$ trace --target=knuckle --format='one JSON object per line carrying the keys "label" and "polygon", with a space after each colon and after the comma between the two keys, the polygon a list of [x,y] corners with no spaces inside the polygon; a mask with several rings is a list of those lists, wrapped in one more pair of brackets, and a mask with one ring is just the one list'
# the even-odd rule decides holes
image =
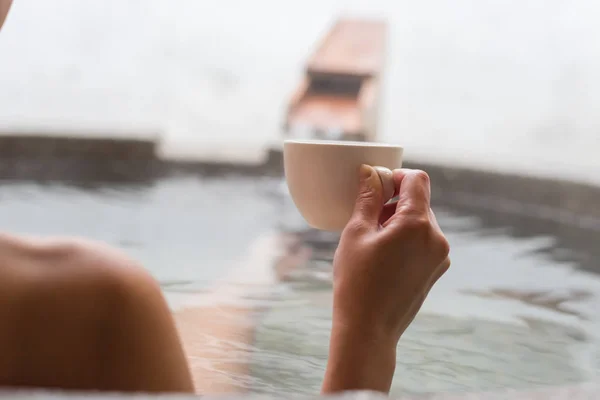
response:
{"label": "knuckle", "polygon": [[405,219],[417,217],[421,217],[429,219],[429,215],[417,207],[413,204],[400,204],[397,209],[396,214],[399,218]]}
{"label": "knuckle", "polygon": [[358,237],[364,235],[368,230],[368,226],[363,220],[355,218],[350,220],[344,229],[342,235],[346,237]]}
{"label": "knuckle", "polygon": [[405,217],[400,225],[402,230],[409,234],[420,234],[425,233],[430,231],[431,227],[431,222],[427,216],[420,213],[412,213],[414,214]]}
{"label": "knuckle", "polygon": [[420,213],[415,213],[413,214],[400,216],[395,219],[390,226],[389,234],[385,235],[391,243],[406,242],[416,242],[429,243],[433,232],[431,222],[427,216]]}
{"label": "knuckle", "polygon": [[444,259],[449,256],[450,250],[450,245],[447,239],[444,235],[440,235],[440,237],[438,241],[439,243],[440,254]]}
{"label": "knuckle", "polygon": [[430,178],[428,174],[425,171],[421,170],[414,170],[413,174],[418,181],[425,185],[429,185],[430,183]]}

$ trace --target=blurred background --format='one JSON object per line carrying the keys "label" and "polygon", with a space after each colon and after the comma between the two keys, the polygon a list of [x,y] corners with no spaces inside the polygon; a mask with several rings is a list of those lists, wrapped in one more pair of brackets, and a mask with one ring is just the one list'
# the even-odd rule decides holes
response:
{"label": "blurred background", "polygon": [[593,182],[600,173],[594,159],[599,121],[595,111],[600,95],[600,47],[594,44],[599,7],[593,0],[562,1],[426,0],[417,2],[377,0],[284,2],[227,0],[216,4],[206,1],[107,0],[103,2],[16,0],[0,39],[2,91],[0,117],[4,125],[150,130],[161,130],[176,153],[193,148],[193,154],[228,155],[222,144],[243,148],[251,145],[259,149],[266,141],[277,140],[284,107],[301,74],[306,59],[337,17],[345,14],[386,18],[389,24],[388,62],[380,139],[403,144],[409,156],[483,165],[519,173],[556,174]]}
{"label": "blurred background", "polygon": [[[282,124],[290,96],[302,78],[307,59],[338,17],[382,18],[389,26],[378,140],[403,145],[407,161],[431,167],[433,187],[443,186],[436,199],[438,218],[452,245],[453,268],[432,292],[418,318],[400,343],[395,394],[522,389],[595,381],[600,371],[600,264],[598,260],[600,162],[597,157],[600,141],[600,46],[596,43],[600,5],[592,0],[423,0],[419,1],[359,0],[254,1],[156,0],[16,0],[0,36],[0,132],[69,132],[82,135],[94,131],[158,138],[156,153],[162,161],[237,165],[233,172],[217,173],[198,168],[127,183],[89,182],[85,185],[5,176],[0,187],[0,217],[4,229],[22,233],[85,235],[120,247],[142,261],[161,282],[174,310],[210,308],[225,300],[261,314],[249,325],[241,323],[256,336],[226,350],[219,338],[209,341],[211,359],[194,357],[194,346],[187,346],[196,375],[210,373],[223,386],[212,390],[270,393],[316,393],[326,361],[330,306],[330,264],[337,237],[309,230],[294,210],[281,177],[271,173],[244,173],[262,162],[282,140]],[[193,341],[200,329],[182,317],[184,340]],[[226,281],[225,297],[212,296]],[[490,172],[476,178],[463,171]],[[528,205],[519,200],[532,193]],[[33,158],[29,163],[51,163]]]}

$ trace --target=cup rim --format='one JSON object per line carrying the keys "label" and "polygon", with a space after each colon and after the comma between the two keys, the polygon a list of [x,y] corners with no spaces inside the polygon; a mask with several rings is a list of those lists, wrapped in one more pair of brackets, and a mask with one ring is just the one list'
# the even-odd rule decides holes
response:
{"label": "cup rim", "polygon": [[309,145],[330,146],[337,146],[360,147],[371,147],[386,148],[403,149],[403,147],[399,145],[395,144],[374,142],[348,141],[325,140],[313,139],[286,139],[283,144],[305,144]]}

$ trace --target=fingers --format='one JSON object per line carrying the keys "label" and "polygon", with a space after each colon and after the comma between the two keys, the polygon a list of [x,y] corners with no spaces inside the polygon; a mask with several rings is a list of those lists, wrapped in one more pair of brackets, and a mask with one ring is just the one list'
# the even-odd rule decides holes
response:
{"label": "fingers", "polygon": [[394,202],[387,204],[384,206],[382,211],[380,215],[379,222],[380,225],[385,226],[385,225],[390,218],[395,214],[397,205],[397,202]]}
{"label": "fingers", "polygon": [[430,208],[430,199],[431,193],[429,176],[424,172],[420,170],[399,169],[394,171],[394,181],[399,182],[398,193],[399,198],[397,204],[397,211],[402,212],[415,213],[413,212],[428,213]]}
{"label": "fingers", "polygon": [[[380,215],[379,222],[381,226],[386,226],[397,213],[399,215],[394,219],[402,219],[402,215],[421,215],[427,218],[431,218],[432,213],[430,207],[431,190],[428,175],[424,172],[419,170],[399,169],[393,170],[393,179],[395,186],[394,195],[398,195],[398,200],[392,204],[386,204]],[[432,220],[437,224],[434,217]]]}
{"label": "fingers", "polygon": [[[385,204],[382,211],[380,215],[379,221],[380,225],[385,226],[387,222],[396,212],[398,206],[398,202],[392,202],[394,203]],[[435,214],[431,208],[429,210],[429,215],[432,226],[436,231],[442,232],[442,231],[437,221]]]}
{"label": "fingers", "polygon": [[[352,219],[354,226],[374,228],[382,225],[386,226],[392,219],[401,220],[403,215],[420,215],[430,220],[434,229],[441,231],[430,207],[431,189],[428,175],[421,170],[397,169],[392,172],[385,168],[379,167],[372,167],[364,165],[361,168],[361,176],[358,195]],[[398,201],[392,204],[383,205],[394,195],[398,195]]]}
{"label": "fingers", "polygon": [[366,165],[362,165],[359,172],[360,176],[358,195],[355,204],[354,210],[349,225],[353,227],[370,228],[374,229],[378,227],[379,219],[384,204],[393,196],[395,189],[393,174],[390,170],[382,167],[373,167]]}

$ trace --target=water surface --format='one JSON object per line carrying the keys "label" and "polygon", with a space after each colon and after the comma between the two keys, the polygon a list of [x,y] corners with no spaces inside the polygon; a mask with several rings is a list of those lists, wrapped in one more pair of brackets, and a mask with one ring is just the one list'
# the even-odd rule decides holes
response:
{"label": "water surface", "polygon": [[[435,287],[418,317],[400,342],[393,393],[417,393],[495,390],[502,388],[526,388],[592,381],[600,373],[600,277],[578,260],[588,260],[597,251],[594,246],[570,246],[563,233],[574,230],[548,230],[545,224],[526,220],[527,234],[511,218],[495,219],[488,213],[468,212],[445,204],[436,208],[438,218],[452,245],[452,268]],[[6,183],[0,186],[0,217],[4,229],[20,233],[84,235],[120,247],[139,260],[161,281],[166,295],[176,308],[186,307],[186,300],[210,291],[216,282],[231,273],[259,239],[282,228],[303,227],[277,179],[232,177],[215,179],[183,176],[158,181],[145,186],[101,186],[85,189],[62,184]],[[248,343],[233,343],[235,351],[220,355],[224,360],[250,359],[250,373],[241,376],[222,370],[219,379],[235,381],[236,385],[252,392],[274,394],[318,392],[326,360],[331,308],[330,264],[314,260],[296,270],[288,282],[276,284],[275,290],[234,299],[241,306],[260,305],[254,319],[254,340]],[[598,233],[583,231],[582,235],[598,237]],[[325,247],[319,258],[328,259]],[[567,257],[570,252],[580,257]]]}

